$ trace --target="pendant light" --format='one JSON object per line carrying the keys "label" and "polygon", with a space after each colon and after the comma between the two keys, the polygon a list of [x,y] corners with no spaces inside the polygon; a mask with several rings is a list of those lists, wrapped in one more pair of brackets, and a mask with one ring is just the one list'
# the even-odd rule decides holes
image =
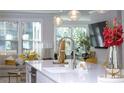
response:
{"label": "pendant light", "polygon": [[[76,10],[72,10],[68,12],[69,20],[72,21],[77,21],[79,19],[80,13],[80,12]],[[58,15],[54,17],[54,23],[56,26],[60,26],[63,22],[63,18],[62,20],[61,16],[58,16]]]}
{"label": "pendant light", "polygon": [[55,15],[54,20],[56,26],[60,26],[62,23],[62,18],[60,16],[56,16]]}
{"label": "pendant light", "polygon": [[77,21],[79,18],[80,12],[76,10],[73,10],[69,11],[69,17],[71,21]]}

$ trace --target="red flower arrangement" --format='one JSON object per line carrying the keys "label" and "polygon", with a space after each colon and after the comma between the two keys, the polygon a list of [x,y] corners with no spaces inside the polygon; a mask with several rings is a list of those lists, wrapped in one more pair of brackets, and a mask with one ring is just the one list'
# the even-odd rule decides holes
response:
{"label": "red flower arrangement", "polygon": [[117,24],[117,20],[118,19],[114,18],[113,23],[113,27],[109,27],[107,24],[106,27],[104,29],[103,33],[104,41],[104,45],[105,47],[116,46],[120,46],[123,42],[123,37],[122,36],[123,32],[121,31],[123,31],[122,26],[122,24]]}

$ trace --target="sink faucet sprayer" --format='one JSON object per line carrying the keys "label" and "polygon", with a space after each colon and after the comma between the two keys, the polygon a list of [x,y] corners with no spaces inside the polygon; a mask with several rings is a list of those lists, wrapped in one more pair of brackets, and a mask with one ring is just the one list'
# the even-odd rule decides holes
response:
{"label": "sink faucet sprayer", "polygon": [[[68,37],[64,37],[60,40],[60,44],[64,39],[70,39],[71,40],[73,44],[72,45],[72,52],[73,60],[70,61],[72,62],[69,62],[69,66],[71,69],[75,69],[76,67],[76,58],[75,54],[77,53],[75,53],[74,40],[72,38]],[[62,51],[63,53],[63,50],[58,50],[61,52]],[[60,53],[59,54],[60,56]]]}

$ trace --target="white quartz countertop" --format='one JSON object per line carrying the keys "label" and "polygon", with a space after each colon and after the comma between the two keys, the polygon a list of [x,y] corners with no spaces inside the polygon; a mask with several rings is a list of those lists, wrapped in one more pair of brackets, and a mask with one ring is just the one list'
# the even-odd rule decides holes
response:
{"label": "white quartz countertop", "polygon": [[78,69],[72,70],[66,73],[50,73],[50,72],[45,70],[45,68],[52,67],[63,67],[68,65],[60,64],[54,64],[52,63],[56,60],[37,60],[39,61],[35,61],[27,62],[27,65],[29,65],[33,67],[38,71],[46,76],[53,81],[59,83],[82,83],[80,82],[84,83],[82,82],[89,83],[96,83],[97,81],[98,74],[99,75],[104,74],[105,72],[103,67],[99,65],[95,64],[87,64],[88,68],[88,70],[80,70]]}

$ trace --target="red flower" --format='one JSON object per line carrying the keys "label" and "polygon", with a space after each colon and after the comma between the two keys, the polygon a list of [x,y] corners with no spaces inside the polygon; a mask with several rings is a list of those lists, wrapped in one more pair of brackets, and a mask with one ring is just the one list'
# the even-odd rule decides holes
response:
{"label": "red flower", "polygon": [[123,32],[121,31],[123,31],[122,26],[121,24],[117,24],[117,20],[118,19],[114,18],[113,23],[114,27],[112,28],[111,28],[107,26],[105,27],[103,32],[104,40],[104,46],[106,47],[115,46],[113,45],[119,46],[123,43],[123,39],[122,36]]}

